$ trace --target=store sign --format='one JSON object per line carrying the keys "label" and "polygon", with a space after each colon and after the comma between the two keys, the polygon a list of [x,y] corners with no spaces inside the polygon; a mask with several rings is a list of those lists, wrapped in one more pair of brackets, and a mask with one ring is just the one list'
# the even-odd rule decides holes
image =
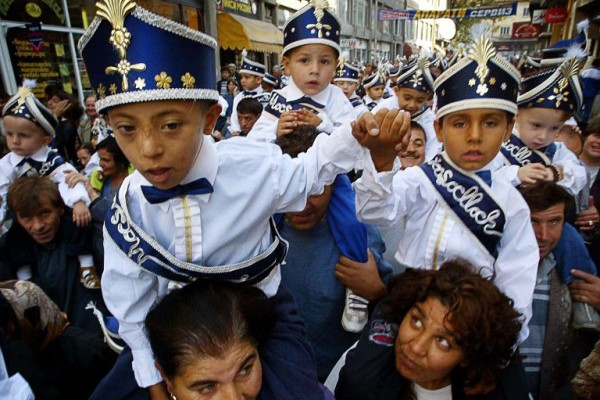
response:
{"label": "store sign", "polygon": [[392,20],[436,19],[444,18],[457,19],[463,19],[484,18],[488,19],[505,17],[515,15],[517,11],[517,2],[495,6],[471,8],[461,8],[441,10],[405,10],[383,9],[378,9],[378,17],[379,21]]}
{"label": "store sign", "polygon": [[40,21],[46,24],[57,25],[65,25],[65,15],[63,11],[61,0],[0,0],[0,16],[4,19],[16,21],[36,22]]}
{"label": "store sign", "polygon": [[357,48],[358,41],[356,40],[358,39],[340,39],[340,46],[346,48],[353,49]]}
{"label": "store sign", "polygon": [[28,33],[29,44],[36,54],[39,54],[42,50],[45,44],[43,39],[41,23],[37,22],[38,23],[34,23],[26,24],[26,28]]}
{"label": "store sign", "polygon": [[538,10],[534,10],[532,16],[532,24],[541,24],[545,23],[547,9],[538,9]]}
{"label": "store sign", "polygon": [[567,17],[567,9],[565,8],[552,8],[547,10],[545,19],[545,23],[549,24],[558,23],[562,23],[566,21]]}
{"label": "store sign", "polygon": [[536,38],[540,35],[541,31],[541,25],[537,24],[532,24],[528,22],[520,22],[516,23],[513,23],[512,34],[512,39],[532,39]]}
{"label": "store sign", "polygon": [[219,11],[230,12],[244,16],[252,18],[257,18],[257,5],[255,0],[217,0],[217,8]]}

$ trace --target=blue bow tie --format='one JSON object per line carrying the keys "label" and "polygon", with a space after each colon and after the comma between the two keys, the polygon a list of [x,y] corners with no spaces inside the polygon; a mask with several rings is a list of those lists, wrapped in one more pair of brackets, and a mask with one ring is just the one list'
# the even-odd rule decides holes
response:
{"label": "blue bow tie", "polygon": [[213,188],[209,181],[204,177],[183,185],[178,185],[172,188],[164,190],[156,188],[152,186],[142,186],[141,188],[144,195],[150,204],[156,204],[164,202],[176,197],[179,197],[187,195],[199,195],[213,192]]}
{"label": "blue bow tie", "polygon": [[325,108],[325,105],[319,103],[307,96],[302,97],[294,100],[287,101],[287,104],[292,105],[292,109],[295,110],[306,108],[317,113]]}
{"label": "blue bow tie", "polygon": [[488,170],[484,170],[474,173],[479,176],[488,186],[491,186],[492,181],[491,178],[491,172]]}
{"label": "blue bow tie", "polygon": [[246,96],[247,97],[256,95],[258,93],[255,91],[243,91],[244,96]]}
{"label": "blue bow tie", "polygon": [[39,172],[43,164],[43,162],[37,161],[29,157],[25,157],[27,158],[23,158],[17,165],[18,166],[22,166],[26,163],[28,164],[37,171]]}

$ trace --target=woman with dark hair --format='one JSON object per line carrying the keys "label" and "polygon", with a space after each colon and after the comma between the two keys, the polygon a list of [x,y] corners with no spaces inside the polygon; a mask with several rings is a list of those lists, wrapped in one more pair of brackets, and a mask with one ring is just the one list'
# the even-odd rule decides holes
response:
{"label": "woman with dark hair", "polygon": [[78,131],[79,121],[83,113],[83,109],[77,99],[65,92],[57,91],[51,95],[47,103],[48,108],[54,113],[59,121],[54,141],[55,147],[64,159],[74,165],[77,164],[76,148],[80,145],[79,140]]}
{"label": "woman with dark hair", "polygon": [[[364,330],[356,348],[350,351],[340,375],[336,390],[336,398],[341,400],[356,399],[462,399],[475,394],[491,392],[501,377],[503,369],[511,359],[521,326],[519,313],[513,309],[512,301],[491,283],[473,272],[471,265],[460,261],[448,261],[438,270],[419,270],[409,269],[393,278],[388,285],[388,295],[376,308],[368,328]],[[524,389],[523,396],[528,394]]]}
{"label": "woman with dark hair", "polygon": [[119,147],[114,137],[110,136],[97,144],[96,148],[99,158],[99,165],[101,170],[97,169],[92,173],[91,180],[92,187],[101,193],[101,197],[112,200],[124,180],[129,174],[130,163]]}
{"label": "woman with dark hair", "polygon": [[145,323],[157,366],[173,399],[179,400],[224,398],[249,400],[257,398],[261,388],[262,378],[262,368],[258,349],[270,330],[274,320],[269,301],[263,292],[254,287],[242,287],[228,283],[208,281],[198,281],[170,293],[146,316]]}

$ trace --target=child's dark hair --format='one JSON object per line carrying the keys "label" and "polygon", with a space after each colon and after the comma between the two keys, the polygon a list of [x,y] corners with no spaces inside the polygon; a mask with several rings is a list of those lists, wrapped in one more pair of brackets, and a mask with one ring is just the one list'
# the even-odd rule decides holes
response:
{"label": "child's dark hair", "polygon": [[98,143],[96,147],[96,151],[103,149],[112,155],[115,163],[122,168],[125,169],[129,168],[130,163],[129,161],[118,145],[114,137],[108,136],[107,138]]}
{"label": "child's dark hair", "polygon": [[283,154],[287,154],[294,158],[298,156],[298,154],[306,152],[313,144],[319,133],[315,125],[303,125],[301,126],[297,126],[293,131],[286,135],[278,137],[275,142],[275,144],[279,145]]}
{"label": "child's dark hair", "polygon": [[256,347],[265,340],[274,322],[270,301],[261,290],[251,286],[241,286],[224,282],[200,280],[168,294],[146,317],[145,322],[150,344],[157,362],[167,377],[173,378],[186,366],[203,357],[221,357],[234,346],[243,341],[248,341]]}
{"label": "child's dark hair", "polygon": [[236,110],[238,114],[252,114],[256,116],[260,116],[263,110],[263,108],[259,101],[254,98],[248,97],[239,101],[237,105]]}

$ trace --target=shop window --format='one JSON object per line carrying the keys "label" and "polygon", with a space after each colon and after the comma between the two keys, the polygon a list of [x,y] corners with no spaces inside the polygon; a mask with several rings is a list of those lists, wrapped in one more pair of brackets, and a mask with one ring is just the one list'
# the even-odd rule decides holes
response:
{"label": "shop window", "polygon": [[19,84],[25,79],[34,79],[38,82],[33,92],[39,98],[43,98],[45,87],[50,84],[56,85],[69,94],[77,95],[77,87],[67,33],[47,31],[42,32],[44,43],[38,54],[29,44],[27,30],[19,27],[7,28],[6,38],[17,83]]}

